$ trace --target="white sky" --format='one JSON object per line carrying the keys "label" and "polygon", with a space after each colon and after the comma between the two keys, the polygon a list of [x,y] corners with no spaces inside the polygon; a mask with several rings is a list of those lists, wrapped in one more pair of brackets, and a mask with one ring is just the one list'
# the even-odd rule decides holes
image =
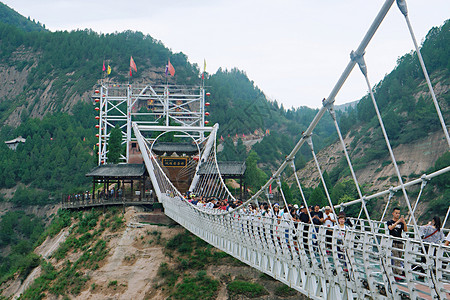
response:
{"label": "white sky", "polygon": [[[26,17],[38,20],[52,31],[90,28],[97,32],[106,33],[128,30],[140,31],[162,41],[172,51],[185,53],[191,63],[196,63],[203,69],[203,58],[207,60],[207,73],[215,73],[219,67],[230,69],[236,67],[246,72],[248,76],[268,97],[284,104],[285,108],[304,106],[320,107],[322,98],[327,97],[349,60],[349,53],[356,48],[385,0],[270,0],[174,0],[170,1],[140,0],[125,1],[95,0],[2,0],[7,5]],[[412,50],[413,45],[403,17],[395,3],[366,51],[366,58],[371,82],[375,84],[395,67],[397,58]],[[434,26],[440,26],[450,15],[450,0],[408,0],[409,16],[418,40],[422,41],[429,29]],[[355,68],[341,91],[336,98],[336,103],[341,104],[359,99],[368,91],[359,69]]]}

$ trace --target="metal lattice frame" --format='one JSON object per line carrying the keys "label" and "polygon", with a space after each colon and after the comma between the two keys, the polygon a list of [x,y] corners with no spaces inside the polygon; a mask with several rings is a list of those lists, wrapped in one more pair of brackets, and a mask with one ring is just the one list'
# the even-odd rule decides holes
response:
{"label": "metal lattice frame", "polygon": [[162,128],[151,128],[159,125],[164,126],[163,131],[174,124],[181,127],[200,128],[196,130],[191,130],[191,134],[197,144],[204,141],[205,115],[205,91],[203,86],[188,87],[182,86],[158,85],[108,84],[101,85],[94,95],[95,103],[99,102],[99,117],[98,140],[99,153],[98,164],[107,163],[108,143],[111,129],[117,125],[121,128],[123,138],[122,143],[126,145],[126,154],[120,158],[124,162],[128,162],[130,155],[129,150],[132,139],[132,122],[147,127],[146,131],[158,131]]}

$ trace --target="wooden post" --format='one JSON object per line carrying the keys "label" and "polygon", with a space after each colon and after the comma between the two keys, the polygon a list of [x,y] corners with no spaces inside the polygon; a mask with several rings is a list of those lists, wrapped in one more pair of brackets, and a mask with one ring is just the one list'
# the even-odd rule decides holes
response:
{"label": "wooden post", "polygon": [[134,197],[133,190],[134,192],[133,187],[133,179],[131,179],[131,185],[130,183],[131,189],[131,200],[132,202]]}
{"label": "wooden post", "polygon": [[92,201],[94,204],[95,196],[95,185],[96,179],[97,178],[93,177],[93,182],[92,197]]}

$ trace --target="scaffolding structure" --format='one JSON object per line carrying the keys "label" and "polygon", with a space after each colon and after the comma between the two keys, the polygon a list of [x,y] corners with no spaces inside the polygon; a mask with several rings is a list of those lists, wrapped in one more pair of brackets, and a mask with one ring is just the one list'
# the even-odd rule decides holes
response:
{"label": "scaffolding structure", "polygon": [[[169,85],[119,84],[103,83],[94,92],[93,96],[95,108],[100,114],[95,118],[99,120],[98,129],[98,164],[108,164],[108,144],[112,128],[118,126],[122,131],[122,145],[126,145],[126,154],[120,157],[121,162],[128,163],[130,156],[130,144],[137,139],[132,135],[132,123],[145,126],[147,131],[174,131],[178,128],[185,128],[182,134],[176,137],[191,137],[198,145],[205,140],[204,131],[209,131],[206,126],[209,122],[204,118],[209,114],[204,107],[210,104],[204,100],[207,94],[203,86],[185,86]],[[151,143],[157,137],[151,136],[147,139]]]}

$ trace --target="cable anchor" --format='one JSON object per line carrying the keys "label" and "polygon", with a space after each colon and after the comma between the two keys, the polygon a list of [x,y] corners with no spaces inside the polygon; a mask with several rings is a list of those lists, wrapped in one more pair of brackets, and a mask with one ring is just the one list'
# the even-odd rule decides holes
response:
{"label": "cable anchor", "polygon": [[361,54],[355,53],[357,52],[352,51],[350,54],[350,56],[351,60],[356,62],[364,76],[367,77],[367,68],[364,58],[365,51]]}
{"label": "cable anchor", "polygon": [[406,1],[404,0],[396,0],[398,8],[399,8],[402,14],[406,17],[408,15],[408,11]]}

